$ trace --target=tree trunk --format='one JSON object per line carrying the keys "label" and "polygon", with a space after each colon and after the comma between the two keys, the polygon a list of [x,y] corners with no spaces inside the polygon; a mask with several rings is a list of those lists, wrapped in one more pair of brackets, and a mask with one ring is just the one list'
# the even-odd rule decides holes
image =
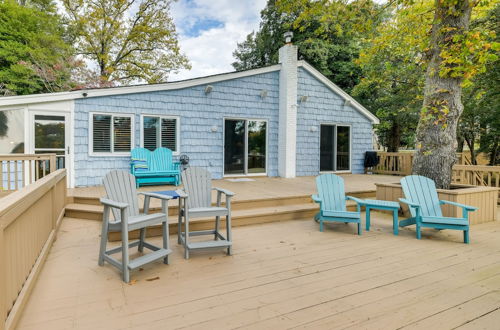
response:
{"label": "tree trunk", "polygon": [[475,141],[474,137],[469,138],[471,139],[467,138],[464,140],[466,141],[470,151],[471,163],[473,165],[477,165],[477,161],[475,149]]}
{"label": "tree trunk", "polygon": [[499,165],[499,151],[500,147],[498,141],[496,141],[495,140],[494,145],[491,149],[489,165],[494,166],[496,166],[498,163]]}
{"label": "tree trunk", "polygon": [[440,55],[443,49],[447,49],[455,42],[453,36],[462,35],[468,30],[470,20],[471,8],[468,0],[457,0],[453,6],[449,0],[435,0],[435,12],[428,54],[429,61],[426,75],[423,106],[416,134],[416,144],[417,150],[413,163],[413,174],[425,176],[434,180],[438,188],[448,189],[451,182],[452,168],[456,161],[457,133],[457,126],[459,118],[463,111],[463,105],[461,101],[462,87],[461,88],[462,77],[440,76],[441,67],[446,65]]}
{"label": "tree trunk", "polygon": [[457,137],[457,141],[458,145],[456,151],[456,152],[461,153],[463,152],[464,145],[465,141],[463,137],[460,135],[458,136]]}
{"label": "tree trunk", "polygon": [[391,136],[389,137],[388,144],[388,152],[397,152],[400,146],[401,142],[401,129],[400,125],[395,122],[392,124],[391,131]]}

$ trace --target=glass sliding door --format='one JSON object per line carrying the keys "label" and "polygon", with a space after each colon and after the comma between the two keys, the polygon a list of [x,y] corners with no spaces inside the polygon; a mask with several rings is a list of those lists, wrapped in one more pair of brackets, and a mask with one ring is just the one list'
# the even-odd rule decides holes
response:
{"label": "glass sliding door", "polygon": [[245,141],[246,133],[245,131],[246,121],[242,120],[225,120],[224,153],[224,174],[228,175],[245,174],[246,165],[245,162]]}
{"label": "glass sliding door", "polygon": [[259,174],[266,174],[267,122],[256,120],[225,119],[224,124],[224,175],[236,175]]}
{"label": "glass sliding door", "polygon": [[337,126],[337,146],[336,171],[346,171],[350,170],[350,127],[346,126]]}
{"label": "glass sliding door", "polygon": [[331,125],[321,125],[320,135],[320,171],[334,171],[335,169],[334,157],[335,151],[334,153],[335,147],[335,126]]}
{"label": "glass sliding door", "polygon": [[324,172],[343,171],[350,171],[350,141],[351,139],[349,126],[331,125],[320,125],[320,171]]}
{"label": "glass sliding door", "polygon": [[262,121],[248,121],[248,151],[247,155],[248,161],[248,166],[247,173],[251,174],[256,173],[266,173],[266,122]]}

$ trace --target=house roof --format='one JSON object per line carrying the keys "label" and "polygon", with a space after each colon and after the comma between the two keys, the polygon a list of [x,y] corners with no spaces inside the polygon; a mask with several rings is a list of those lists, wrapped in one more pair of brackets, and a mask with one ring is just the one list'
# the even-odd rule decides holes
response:
{"label": "house roof", "polygon": [[84,98],[106,96],[148,92],[180,89],[223,81],[275,71],[279,71],[281,67],[279,64],[260,68],[226,73],[178,81],[154,84],[148,84],[128,86],[123,86],[88,89],[83,89],[74,91],[24,95],[16,96],[0,97],[0,107],[18,105],[69,100]]}
{"label": "house roof", "polygon": [[[202,77],[179,81],[154,84],[149,84],[129,86],[122,86],[103,88],[89,89],[85,89],[74,91],[38,94],[15,96],[0,97],[0,109],[18,105],[25,105],[37,103],[64,101],[84,98],[148,92],[173,90],[208,84],[265,73],[277,71],[281,70],[281,64],[241,71],[231,72]],[[349,101],[354,108],[363,114],[375,124],[379,124],[379,119],[345,92],[317,70],[311,65],[304,61],[299,61],[297,66],[302,67],[340,96]]]}

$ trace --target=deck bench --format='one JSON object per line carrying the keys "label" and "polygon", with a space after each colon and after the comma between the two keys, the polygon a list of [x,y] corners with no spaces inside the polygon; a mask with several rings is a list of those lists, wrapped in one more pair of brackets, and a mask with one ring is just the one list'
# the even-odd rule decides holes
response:
{"label": "deck bench", "polygon": [[173,161],[171,149],[161,147],[152,152],[150,150],[143,148],[136,148],[131,151],[131,173],[136,177],[136,186],[168,184],[173,184],[177,186],[181,183],[180,168],[180,163]]}

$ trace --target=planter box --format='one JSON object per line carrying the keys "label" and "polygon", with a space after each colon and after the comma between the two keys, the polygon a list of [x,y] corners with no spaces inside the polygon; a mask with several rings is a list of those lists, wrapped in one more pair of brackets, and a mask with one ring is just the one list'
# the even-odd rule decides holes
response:
{"label": "planter box", "polygon": [[[486,187],[481,187],[468,185],[452,184],[452,189],[447,190],[443,189],[438,189],[438,195],[440,200],[446,200],[464,204],[480,208],[477,211],[469,213],[470,225],[478,224],[497,220],[497,208],[498,188]],[[399,202],[399,198],[404,197],[400,183],[376,183],[376,199],[381,200],[395,201]],[[442,205],[443,216],[452,217],[461,217],[463,209],[448,205]],[[409,211],[407,206],[402,204],[404,216],[409,218]]]}

